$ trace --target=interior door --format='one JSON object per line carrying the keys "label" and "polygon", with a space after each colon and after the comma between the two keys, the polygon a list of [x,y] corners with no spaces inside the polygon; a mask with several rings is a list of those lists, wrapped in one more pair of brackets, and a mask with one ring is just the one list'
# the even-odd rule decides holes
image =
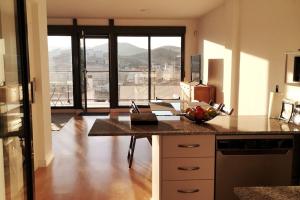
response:
{"label": "interior door", "polygon": [[80,68],[81,74],[80,78],[81,90],[81,101],[82,105],[83,113],[86,113],[87,111],[87,78],[86,61],[86,40],[84,31],[81,32],[80,43]]}
{"label": "interior door", "polygon": [[32,144],[31,119],[28,85],[29,76],[27,44],[26,43],[27,37],[26,32],[25,1],[21,0],[1,0],[0,7],[0,200],[13,200],[34,199],[33,190],[34,181],[33,177]]}

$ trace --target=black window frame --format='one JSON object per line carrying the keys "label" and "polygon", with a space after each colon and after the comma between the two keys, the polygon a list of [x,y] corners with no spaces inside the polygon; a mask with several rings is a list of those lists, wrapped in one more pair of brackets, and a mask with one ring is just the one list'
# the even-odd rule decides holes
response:
{"label": "black window frame", "polygon": [[[151,67],[151,37],[165,37],[181,37],[181,81],[183,81],[185,76],[185,40],[186,26],[114,26],[112,22],[109,25],[105,26],[77,25],[77,21],[75,18],[73,21],[73,25],[48,25],[48,35],[58,36],[62,34],[62,36],[71,34],[72,38],[72,49],[73,81],[73,85],[74,107],[51,107],[54,108],[62,108],[67,109],[71,108],[78,109],[82,109],[81,98],[80,76],[81,76],[79,63],[80,59],[80,37],[82,32],[84,31],[85,35],[103,35],[108,36],[109,40],[109,74],[110,108],[116,108],[129,107],[127,106],[118,106],[118,67],[117,36],[148,36],[148,47],[149,49],[148,54],[150,54],[148,57],[149,68]],[[149,90],[149,98],[151,98],[151,93]],[[151,86],[151,77],[149,80]],[[151,90],[151,87],[148,89]]]}

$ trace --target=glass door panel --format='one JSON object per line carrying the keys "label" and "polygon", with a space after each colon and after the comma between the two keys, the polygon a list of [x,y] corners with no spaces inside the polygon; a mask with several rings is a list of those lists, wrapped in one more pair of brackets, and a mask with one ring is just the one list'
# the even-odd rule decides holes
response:
{"label": "glass door panel", "polygon": [[72,46],[71,36],[48,36],[48,44],[49,66],[50,93],[51,100],[50,102],[52,107],[67,107],[74,106],[73,95],[73,82],[72,59],[72,50],[71,46]]}
{"label": "glass door panel", "polygon": [[[27,76],[26,66],[22,65],[22,61],[26,60],[26,55],[20,44],[24,39],[23,35],[25,31],[21,29],[19,23],[25,23],[23,22],[17,22],[19,12],[16,8],[23,8],[22,4],[17,6],[17,1],[13,0],[1,0],[0,7],[0,200],[20,200],[27,199],[29,195],[32,195],[32,189],[33,183],[28,184],[27,180],[31,180],[32,176],[31,168],[32,164],[31,155],[28,156],[28,150],[31,150],[30,143],[24,142],[32,139],[29,134],[31,130],[26,130],[25,127],[29,128],[28,123],[30,123],[28,110],[30,110],[28,98],[23,97],[23,90],[28,90],[28,84],[22,78]],[[20,16],[24,19],[26,16]],[[24,121],[28,122],[25,125]]]}
{"label": "glass door panel", "polygon": [[86,55],[85,36],[83,31],[80,40],[80,71],[81,73],[80,78],[81,96],[81,100],[83,112],[87,112],[87,87],[86,74],[87,76],[86,67]]}
{"label": "glass door panel", "polygon": [[149,81],[148,44],[148,37],[118,37],[118,99],[118,106],[126,106],[130,105],[133,99],[138,105],[148,105],[149,99],[149,89],[148,85]]}
{"label": "glass door panel", "polygon": [[179,97],[180,95],[181,68],[181,37],[151,37],[151,99],[159,98],[166,99],[174,99]]}
{"label": "glass door panel", "polygon": [[86,81],[87,103],[87,108],[106,108],[110,107],[109,92],[109,55],[108,38],[99,38],[95,37],[91,38],[87,37],[85,40],[86,54]]}

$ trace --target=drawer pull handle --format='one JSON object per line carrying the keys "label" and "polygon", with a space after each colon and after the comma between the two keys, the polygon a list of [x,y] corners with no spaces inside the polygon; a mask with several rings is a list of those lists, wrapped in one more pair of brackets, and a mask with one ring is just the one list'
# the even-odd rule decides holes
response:
{"label": "drawer pull handle", "polygon": [[199,189],[178,189],[177,192],[180,193],[196,193],[200,191]]}
{"label": "drawer pull handle", "polygon": [[200,147],[200,144],[179,144],[178,147],[183,148],[195,148]]}
{"label": "drawer pull handle", "polygon": [[193,171],[198,170],[201,168],[199,167],[179,167],[176,169],[186,171]]}

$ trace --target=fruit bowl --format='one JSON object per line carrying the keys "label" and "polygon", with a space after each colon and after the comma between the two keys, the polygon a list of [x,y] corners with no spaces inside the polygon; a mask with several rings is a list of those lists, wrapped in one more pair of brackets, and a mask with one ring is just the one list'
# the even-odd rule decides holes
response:
{"label": "fruit bowl", "polygon": [[207,109],[205,109],[200,106],[197,106],[193,108],[187,108],[184,116],[188,119],[195,122],[196,123],[201,124],[206,122],[214,118],[219,115],[219,111],[218,111],[211,107]]}

